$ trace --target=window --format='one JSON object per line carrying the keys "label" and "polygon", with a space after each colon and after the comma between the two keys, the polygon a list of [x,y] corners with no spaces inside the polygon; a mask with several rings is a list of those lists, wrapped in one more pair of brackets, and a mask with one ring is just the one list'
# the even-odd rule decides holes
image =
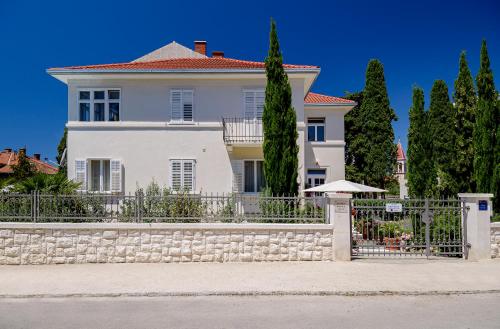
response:
{"label": "window", "polygon": [[245,119],[262,119],[262,116],[264,108],[265,98],[265,94],[264,90],[244,90],[244,115]]}
{"label": "window", "polygon": [[324,142],[325,140],[325,119],[323,118],[310,118],[309,117],[307,126],[308,136],[308,141],[313,141]]}
{"label": "window", "polygon": [[76,160],[75,167],[75,180],[80,183],[80,190],[103,193],[112,192],[120,192],[122,184],[121,167],[121,161],[116,159],[89,159],[87,160]]}
{"label": "window", "polygon": [[244,160],[244,192],[254,193],[255,192],[261,192],[266,185],[265,180],[263,166],[263,161],[257,160]]}
{"label": "window", "polygon": [[322,185],[325,183],[326,175],[326,169],[308,169],[307,172],[307,182],[308,188],[317,186]]}
{"label": "window", "polygon": [[170,167],[170,177],[171,185],[172,189],[176,190],[180,190],[182,189],[188,191],[194,191],[195,187],[195,160],[171,160]]}
{"label": "window", "polygon": [[78,95],[79,111],[79,121],[119,121],[120,103],[120,90],[112,89],[91,89],[87,90],[80,90]]}
{"label": "window", "polygon": [[193,110],[193,90],[171,90],[171,121],[181,123],[192,123],[194,115]]}

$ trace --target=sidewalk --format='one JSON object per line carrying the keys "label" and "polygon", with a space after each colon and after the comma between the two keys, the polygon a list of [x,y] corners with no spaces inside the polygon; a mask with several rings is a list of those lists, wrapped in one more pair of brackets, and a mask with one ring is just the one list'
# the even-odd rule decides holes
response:
{"label": "sidewalk", "polygon": [[223,264],[203,263],[169,264],[101,264],[22,266],[0,266],[0,297],[143,296],[177,296],[192,295],[197,296],[220,295],[271,295],[275,294],[298,295],[348,295],[423,294],[476,293],[500,292],[500,260],[478,262],[423,260],[360,260],[351,262],[245,263],[227,263]]}

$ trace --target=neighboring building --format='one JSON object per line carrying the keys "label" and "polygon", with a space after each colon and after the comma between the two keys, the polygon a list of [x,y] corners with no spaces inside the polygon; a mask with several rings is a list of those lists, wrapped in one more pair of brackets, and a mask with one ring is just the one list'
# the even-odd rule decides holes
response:
{"label": "neighboring building", "polygon": [[397,147],[397,167],[395,175],[398,181],[400,188],[400,198],[403,199],[408,196],[408,191],[406,175],[407,171],[406,155],[400,140],[398,140]]}
{"label": "neighboring building", "polygon": [[[13,174],[13,170],[12,166],[18,164],[19,154],[22,153],[26,154],[26,149],[23,148],[19,149],[19,153],[17,153],[10,148],[6,148],[2,151],[0,151],[0,177],[7,177]],[[53,166],[48,163],[41,160],[40,154],[33,154],[33,156],[27,156],[28,161],[30,161],[37,172],[48,174],[55,174],[59,171],[57,167]]]}
{"label": "neighboring building", "polygon": [[[225,58],[223,52],[213,52],[211,57],[206,55],[206,41],[196,41],[194,51],[174,42],[128,63],[64,67],[47,69],[47,73],[68,85],[67,157],[69,178],[82,182],[82,186],[89,191],[120,193],[132,193],[138,186],[145,187],[154,179],[157,183],[177,189],[182,187],[197,192],[233,192],[256,193],[263,187],[262,115],[264,106],[266,79],[264,63]],[[344,178],[344,115],[355,106],[355,102],[341,98],[311,93],[310,89],[320,73],[318,66],[284,64],[292,89],[292,104],[297,114],[299,157],[299,182],[301,188]]]}

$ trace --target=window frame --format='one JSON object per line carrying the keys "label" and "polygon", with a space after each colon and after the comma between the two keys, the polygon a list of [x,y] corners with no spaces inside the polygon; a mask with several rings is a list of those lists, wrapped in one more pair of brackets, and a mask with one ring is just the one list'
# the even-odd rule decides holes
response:
{"label": "window frame", "polygon": [[[112,193],[112,189],[111,166],[112,158],[86,158],[87,164],[87,191],[91,193],[95,193],[110,194]],[[99,191],[93,190],[92,183],[92,161],[99,161],[100,172],[99,179]],[[108,177],[109,181],[109,190],[104,190],[104,161],[109,161],[109,173]]]}
{"label": "window frame", "polygon": [[[322,185],[326,183],[327,172],[327,168],[308,168],[306,171],[306,177],[307,187],[310,188],[317,186]],[[310,174],[309,172],[310,170],[321,171],[325,172],[322,174]],[[315,184],[314,179],[323,179],[323,183],[317,184]],[[312,180],[313,184],[310,183],[310,180]]]}
{"label": "window frame", "polygon": [[[77,96],[78,122],[121,122],[122,104],[122,92],[121,88],[105,87],[103,88],[77,88]],[[118,120],[109,120],[110,117],[109,112],[109,108],[110,103],[118,103],[119,110],[118,111]],[[80,104],[85,103],[89,104],[89,121],[81,120],[80,111]],[[95,104],[104,104],[104,120],[95,120]],[[119,91],[119,99],[109,99],[109,91]],[[104,99],[95,99],[94,96],[95,92],[98,92],[103,90],[104,94]],[[80,99],[80,92],[90,92],[90,99]]]}
{"label": "window frame", "polygon": [[[195,88],[174,88],[170,89],[170,124],[176,124],[191,125],[195,124]],[[191,111],[191,120],[185,120],[184,111],[184,105],[185,105],[183,93],[190,92],[192,96]],[[173,102],[173,93],[178,92],[180,93],[181,111],[181,119],[174,119],[174,115],[173,113],[174,109]]]}
{"label": "window frame", "polygon": [[[265,89],[263,88],[249,88],[247,89],[243,89],[242,92],[243,114],[243,118],[246,120],[261,120],[263,115],[265,102]],[[246,100],[246,94],[248,93],[252,93],[254,94],[253,99],[253,112],[252,117],[248,117],[247,115]],[[257,108],[257,93],[262,93],[264,101],[263,100],[262,112],[259,118]]]}
{"label": "window frame", "polygon": [[[326,142],[326,118],[322,117],[308,117],[307,120],[307,141],[310,142],[317,142],[322,143]],[[318,129],[319,127],[323,127],[323,138],[322,140],[318,140]],[[311,126],[314,130],[314,139],[310,139],[309,128]],[[322,120],[322,122],[308,122],[311,120]]]}
{"label": "window frame", "polygon": [[[169,177],[169,184],[174,193],[180,190],[185,190],[185,180],[184,163],[189,162],[192,164],[192,174],[191,189],[187,192],[191,193],[195,193],[196,189],[196,159],[192,158],[173,158],[169,160],[170,170]],[[173,166],[174,162],[180,162],[181,173],[180,181],[182,182],[178,190],[173,185]]]}
{"label": "window frame", "polygon": [[[262,192],[262,187],[259,192],[258,190],[258,181],[257,172],[258,174],[257,163],[261,161],[263,166],[264,160],[262,159],[243,159],[242,162],[243,162],[242,177],[243,177],[242,182],[242,192],[246,194],[256,194]],[[254,172],[254,176],[253,183],[254,191],[246,191],[246,176],[245,163],[248,162],[253,162],[254,166],[253,170]],[[264,178],[264,183],[265,181],[264,172],[264,168],[262,171],[262,175]]]}

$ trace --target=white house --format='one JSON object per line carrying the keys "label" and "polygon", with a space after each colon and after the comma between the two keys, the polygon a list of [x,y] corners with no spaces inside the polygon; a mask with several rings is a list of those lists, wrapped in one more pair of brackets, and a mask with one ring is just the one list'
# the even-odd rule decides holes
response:
{"label": "white house", "polygon": [[[266,82],[264,63],[226,58],[222,52],[213,52],[211,57],[206,54],[206,41],[195,41],[195,51],[174,42],[128,63],[64,67],[47,69],[47,73],[68,85],[67,157],[69,178],[81,181],[83,190],[116,193],[133,193],[138,186],[146,187],[153,179],[160,184],[174,188],[184,187],[196,192],[237,192],[254,193],[259,191],[264,183],[262,171],[262,116]],[[320,73],[320,68],[316,66],[285,64],[285,68],[292,88],[292,102],[297,114],[299,157],[299,178],[301,188],[344,178],[344,116],[356,103],[345,99],[312,93],[310,89]]]}

